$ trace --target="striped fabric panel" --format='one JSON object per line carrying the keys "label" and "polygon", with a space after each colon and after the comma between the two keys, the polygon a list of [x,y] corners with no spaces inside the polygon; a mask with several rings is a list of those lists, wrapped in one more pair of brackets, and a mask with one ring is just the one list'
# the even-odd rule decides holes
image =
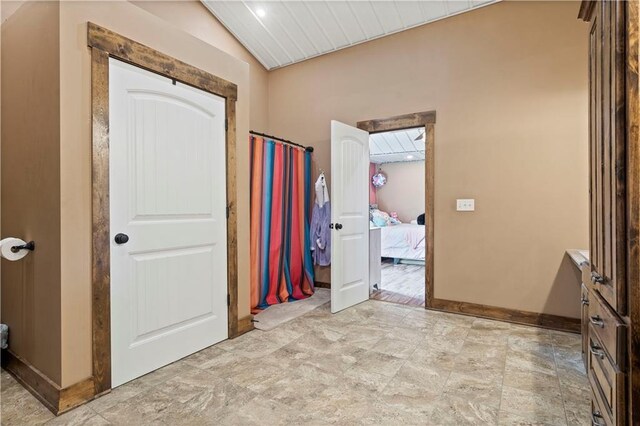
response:
{"label": "striped fabric panel", "polygon": [[259,137],[251,136],[250,141],[251,168],[250,183],[250,216],[251,308],[254,313],[274,304],[303,299],[313,294],[314,290],[313,266],[310,249],[309,226],[311,204],[311,153]]}

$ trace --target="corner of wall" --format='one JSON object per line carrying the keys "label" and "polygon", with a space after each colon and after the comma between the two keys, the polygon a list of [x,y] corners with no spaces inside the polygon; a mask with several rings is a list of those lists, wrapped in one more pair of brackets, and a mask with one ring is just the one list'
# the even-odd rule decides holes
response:
{"label": "corner of wall", "polygon": [[3,261],[1,274],[2,286],[2,321],[10,326],[10,350],[57,385],[61,384],[60,271],[60,217],[59,154],[60,139],[59,124],[60,109],[59,66],[59,1],[25,3],[2,24],[2,120],[1,173],[2,181],[1,196],[2,236],[13,236],[36,241],[37,250],[18,262]]}

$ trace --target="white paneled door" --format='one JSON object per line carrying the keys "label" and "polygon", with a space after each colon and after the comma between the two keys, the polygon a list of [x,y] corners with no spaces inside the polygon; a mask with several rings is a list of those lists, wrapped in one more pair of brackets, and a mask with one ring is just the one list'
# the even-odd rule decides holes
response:
{"label": "white paneled door", "polygon": [[369,220],[368,191],[369,149],[369,136],[367,132],[336,121],[331,121],[331,190],[332,216],[331,291],[331,311],[334,313],[369,299]]}
{"label": "white paneled door", "polygon": [[112,387],[117,386],[227,338],[227,281],[225,151],[225,103],[223,99],[111,58],[109,66],[111,266],[111,321]]}

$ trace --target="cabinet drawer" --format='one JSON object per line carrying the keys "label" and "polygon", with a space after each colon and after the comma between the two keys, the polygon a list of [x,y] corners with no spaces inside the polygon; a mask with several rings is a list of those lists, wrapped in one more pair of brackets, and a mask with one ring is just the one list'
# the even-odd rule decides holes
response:
{"label": "cabinet drawer", "polygon": [[604,348],[615,364],[623,370],[627,367],[624,364],[626,345],[626,326],[611,309],[607,303],[597,291],[592,291],[589,296],[588,315],[588,320],[593,331],[596,333]]}
{"label": "cabinet drawer", "polygon": [[594,327],[591,323],[589,327],[589,344],[588,377],[601,417],[605,420],[603,423],[609,425],[620,425],[624,424],[625,412],[624,408],[625,392],[625,376],[612,361],[604,350],[602,343],[594,332]]}

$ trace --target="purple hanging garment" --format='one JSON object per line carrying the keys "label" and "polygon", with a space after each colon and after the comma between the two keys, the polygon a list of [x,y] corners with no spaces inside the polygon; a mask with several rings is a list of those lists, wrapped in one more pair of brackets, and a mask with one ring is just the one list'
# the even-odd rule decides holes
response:
{"label": "purple hanging garment", "polygon": [[331,213],[330,202],[326,201],[323,206],[319,206],[318,203],[314,203],[310,228],[311,243],[312,253],[314,264],[325,266],[330,265],[331,261],[331,231],[329,227],[331,218]]}
{"label": "purple hanging garment", "polygon": [[310,233],[311,247],[314,264],[322,266],[328,266],[331,262],[331,232],[330,228],[331,212],[328,189],[326,183],[324,173],[322,172],[315,183],[316,199],[313,208],[310,229]]}

